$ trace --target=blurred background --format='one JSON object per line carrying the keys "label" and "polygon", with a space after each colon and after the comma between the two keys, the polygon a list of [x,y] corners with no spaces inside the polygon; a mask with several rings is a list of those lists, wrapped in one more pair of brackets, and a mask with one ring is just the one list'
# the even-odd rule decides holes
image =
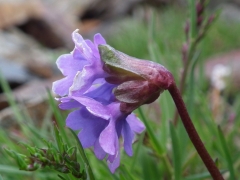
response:
{"label": "blurred background", "polygon": [[[35,124],[40,127],[43,120],[51,117],[48,104],[46,88],[51,89],[52,82],[62,77],[55,64],[59,55],[71,52],[74,46],[70,35],[75,29],[79,29],[79,33],[85,38],[91,39],[95,33],[100,32],[107,40],[108,44],[125,53],[138,58],[152,60],[156,58],[175,75],[177,83],[182,70],[182,45],[185,40],[184,27],[188,17],[187,1],[183,0],[0,0],[0,74],[9,84],[14,98],[20,109],[26,112]],[[220,12],[220,16],[209,30],[207,34],[199,45],[199,65],[196,69],[197,77],[201,76],[202,81],[195,81],[197,87],[206,92],[205,96],[210,99],[213,116],[219,123],[224,115],[227,120],[232,121],[236,118],[235,106],[231,108],[239,94],[240,82],[240,0],[212,0],[209,4],[205,13],[210,15],[217,11]],[[0,87],[0,126],[10,131],[14,136],[22,136],[15,121],[16,118],[7,98]],[[151,111],[150,116],[154,121],[158,121],[160,110],[153,113]],[[149,47],[153,47],[156,51],[154,58]],[[226,104],[223,105],[221,95],[224,94]],[[158,108],[153,103],[152,108]]]}

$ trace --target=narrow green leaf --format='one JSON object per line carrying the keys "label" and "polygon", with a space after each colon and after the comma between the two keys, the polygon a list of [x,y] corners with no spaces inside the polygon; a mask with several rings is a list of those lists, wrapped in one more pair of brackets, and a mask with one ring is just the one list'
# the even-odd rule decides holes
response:
{"label": "narrow green leaf", "polygon": [[20,125],[24,122],[24,119],[17,106],[16,102],[15,102],[13,94],[12,95],[10,87],[9,85],[2,75],[1,71],[0,73],[0,84],[6,96],[9,103],[12,108],[17,121]]}
{"label": "narrow green leaf", "polygon": [[120,175],[124,175],[125,178],[122,179],[130,180],[134,180],[132,176],[126,168],[126,167],[122,165],[121,167],[120,165]]}
{"label": "narrow green leaf", "polygon": [[195,69],[199,59],[200,53],[201,52],[196,52],[198,53],[195,53],[191,63],[192,63],[190,71],[189,85],[188,90],[187,108],[190,115],[191,116],[193,108],[194,108],[194,102],[195,96],[194,96],[196,83],[195,82]]}
{"label": "narrow green leaf", "polygon": [[[2,173],[9,174],[13,174],[17,176],[22,175],[26,176],[33,177],[33,173],[28,171],[21,171],[17,168],[12,166],[4,165],[0,165],[0,172]],[[56,173],[54,173],[47,171],[38,171],[34,172],[36,179],[55,179],[56,177]]]}
{"label": "narrow green leaf", "polygon": [[64,177],[58,174],[58,177],[62,180],[66,180]]}
{"label": "narrow green leaf", "polygon": [[49,89],[47,89],[49,102],[50,103],[50,107],[52,108],[54,115],[56,119],[57,125],[58,123],[59,131],[60,131],[62,136],[63,136],[65,142],[69,145],[70,145],[69,138],[67,136],[65,126],[65,119],[63,118],[61,113],[60,112],[59,108],[58,108],[54,99],[52,96],[52,95]]}
{"label": "narrow green leaf", "polygon": [[179,180],[183,179],[181,177],[181,164],[182,166],[181,159],[181,155],[179,146],[179,142],[178,137],[173,124],[171,122],[170,125],[170,131],[172,142],[173,159],[174,167],[174,174],[175,180]]}
{"label": "narrow green leaf", "polygon": [[155,135],[146,118],[142,111],[141,107],[137,109],[139,110],[138,111],[146,127],[148,133],[149,133],[151,144],[152,142],[153,147],[156,151],[165,165],[166,169],[168,174],[171,175],[173,170],[168,158],[161,145],[157,139]]}
{"label": "narrow green leaf", "polygon": [[235,174],[233,164],[232,158],[229,150],[228,147],[227,143],[224,137],[224,135],[219,125],[218,127],[218,132],[222,148],[223,148],[225,155],[228,165],[228,167],[230,174],[230,180],[235,180]]}
{"label": "narrow green leaf", "polygon": [[190,36],[193,40],[196,36],[197,34],[197,22],[196,24],[197,20],[196,5],[195,0],[189,0],[190,12]]}
{"label": "narrow green leaf", "polygon": [[131,158],[133,158],[132,163],[130,167],[130,171],[133,171],[134,169],[135,164],[136,166],[137,159],[139,156],[139,152],[143,142],[143,140],[145,133],[142,133],[139,138],[139,141],[138,141],[134,152],[134,156]]}
{"label": "narrow green leaf", "polygon": [[163,155],[165,153],[161,145],[157,139],[156,140],[156,136],[155,136],[153,131],[144,115],[142,109],[140,108],[142,107],[138,108],[138,111],[146,127],[147,131],[149,134],[151,142],[156,151],[160,154],[158,155]]}
{"label": "narrow green leaf", "polygon": [[[205,172],[201,173],[189,176],[184,178],[184,180],[205,180],[207,178],[211,178],[211,176],[209,172]],[[222,174],[226,172],[226,170],[222,170],[220,171]]]}
{"label": "narrow green leaf", "polygon": [[54,121],[54,126],[53,124],[54,127],[55,137],[59,151],[62,153],[64,153],[63,142],[62,138],[60,134],[56,123]]}
{"label": "narrow green leaf", "polygon": [[86,173],[87,171],[87,179],[90,180],[95,180],[92,170],[86,155],[80,141],[79,140],[77,136],[73,130],[69,129],[73,135],[75,139],[77,142],[79,152],[81,157],[84,162],[85,168]]}

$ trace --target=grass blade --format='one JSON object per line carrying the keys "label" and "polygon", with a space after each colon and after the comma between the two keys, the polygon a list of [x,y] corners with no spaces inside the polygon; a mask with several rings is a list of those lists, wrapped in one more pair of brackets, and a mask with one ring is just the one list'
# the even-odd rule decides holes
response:
{"label": "grass blade", "polygon": [[181,180],[181,155],[179,145],[179,141],[177,135],[177,134],[174,127],[172,123],[170,123],[170,131],[172,142],[173,159],[174,167],[174,174],[175,180]]}
{"label": "grass blade", "polygon": [[61,113],[58,107],[57,106],[55,101],[49,89],[47,90],[48,94],[48,96],[51,109],[52,108],[54,116],[55,116],[57,124],[58,124],[59,130],[64,139],[65,142],[69,145],[70,145],[69,138],[67,136],[65,126],[65,119],[63,118]]}
{"label": "grass blade", "polygon": [[230,180],[235,180],[235,174],[234,170],[233,163],[227,143],[224,137],[224,135],[219,125],[218,128],[218,132],[220,140],[221,145],[224,151],[225,156],[227,161],[228,167],[230,174]]}
{"label": "grass blade", "polygon": [[87,171],[88,180],[95,180],[93,173],[88,160],[83,148],[80,141],[79,140],[77,136],[73,130],[69,129],[75,138],[77,142],[79,152],[81,157],[84,162],[86,173]]}

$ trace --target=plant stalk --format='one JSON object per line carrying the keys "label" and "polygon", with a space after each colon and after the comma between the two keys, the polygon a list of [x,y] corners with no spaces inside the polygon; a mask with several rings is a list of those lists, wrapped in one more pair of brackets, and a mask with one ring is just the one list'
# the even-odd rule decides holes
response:
{"label": "plant stalk", "polygon": [[173,82],[168,89],[174,101],[184,126],[192,142],[198,153],[208,170],[214,180],[224,180],[220,172],[216,166],[214,162],[207,151],[196,130],[190,118],[187,110],[183,100],[181,96],[181,94],[176,85],[175,82]]}

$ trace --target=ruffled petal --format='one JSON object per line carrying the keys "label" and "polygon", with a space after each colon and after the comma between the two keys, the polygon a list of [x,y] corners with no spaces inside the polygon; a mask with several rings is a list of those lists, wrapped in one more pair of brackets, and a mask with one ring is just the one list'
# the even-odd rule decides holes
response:
{"label": "ruffled petal", "polygon": [[89,40],[85,40],[85,41],[87,44],[91,49],[94,56],[100,61],[100,55],[97,48],[96,48],[95,44],[91,43],[93,42]]}
{"label": "ruffled petal", "polygon": [[78,102],[72,99],[72,100],[67,101],[63,102],[60,104],[59,103],[59,108],[63,110],[67,110],[77,108],[79,108],[83,106]]}
{"label": "ruffled petal", "polygon": [[117,132],[116,134],[115,126],[115,122],[114,120],[110,120],[109,124],[108,125],[102,132],[100,135],[99,140],[99,142],[101,146],[105,152],[111,155],[115,155],[116,153],[116,141],[118,141]]}
{"label": "ruffled petal", "polygon": [[108,83],[105,83],[100,86],[96,88],[91,91],[87,92],[85,95],[94,99],[97,101],[101,102],[103,104],[107,104],[111,103],[114,99],[114,96],[112,92],[114,87],[116,86]]}
{"label": "ruffled petal", "polygon": [[105,158],[106,154],[106,153],[102,148],[100,145],[99,140],[98,138],[95,142],[94,147],[94,152],[97,158],[101,160]]}
{"label": "ruffled petal", "polygon": [[107,160],[108,166],[111,172],[114,173],[117,168],[119,167],[120,163],[120,153],[119,148],[119,144],[118,141],[116,145],[117,151],[115,155],[109,155]]}
{"label": "ruffled petal", "polygon": [[73,55],[71,54],[66,54],[61,56],[57,59],[56,63],[58,67],[64,76],[72,75],[73,76],[78,72],[76,71],[81,71],[85,65],[89,63],[87,60],[83,59],[77,59],[73,58]]}
{"label": "ruffled petal", "polygon": [[80,110],[73,111],[73,112],[69,114],[66,121],[66,125],[70,128],[74,130],[77,130],[82,129],[78,135],[78,136],[83,147],[86,148],[93,146],[95,142],[98,138],[103,129],[107,126],[108,122],[89,113],[85,108],[81,108]]}
{"label": "ruffled petal", "polygon": [[91,48],[89,47],[83,38],[78,32],[78,30],[75,30],[72,34],[72,38],[74,42],[76,47],[88,61],[92,61],[92,59],[93,57]]}
{"label": "ruffled petal", "polygon": [[68,94],[69,90],[69,89],[71,86],[73,82],[73,77],[68,76],[64,78],[57,81],[53,82],[52,91],[56,94],[61,95],[59,96],[64,96]]}
{"label": "ruffled petal", "polygon": [[81,115],[80,110],[76,110],[72,112],[71,112],[68,116],[66,120],[66,126],[72,129],[73,130],[79,130],[83,128],[85,126],[84,123],[85,122],[83,118],[81,118]]}
{"label": "ruffled petal", "polygon": [[94,44],[95,44],[97,49],[98,49],[98,45],[102,44],[106,44],[106,42],[102,35],[99,33],[98,33],[94,35]]}
{"label": "ruffled petal", "polygon": [[88,111],[95,116],[98,117],[102,118],[106,120],[110,119],[110,117],[111,117],[109,112],[108,109],[99,102],[93,99],[87,97],[81,96],[83,97],[78,97],[72,96],[73,100],[74,99],[80,103],[85,106]]}
{"label": "ruffled petal", "polygon": [[73,57],[73,58],[81,60],[79,59],[83,59],[87,61],[79,49],[75,47],[71,53]]}
{"label": "ruffled petal", "polygon": [[76,96],[80,96],[86,92],[91,86],[93,82],[95,79],[95,73],[91,70],[87,68],[83,68],[82,72],[79,71],[74,78],[72,86],[71,86],[69,91],[70,95]]}
{"label": "ruffled petal", "polygon": [[131,129],[132,130],[137,133],[142,133],[145,129],[145,125],[137,118],[135,114],[131,113],[126,119],[126,120],[128,123]]}
{"label": "ruffled petal", "polygon": [[124,148],[126,152],[129,156],[132,156],[133,153],[132,148],[132,144],[134,136],[134,134],[132,130],[131,130],[129,125],[126,121],[125,123],[124,121],[122,130],[122,134],[124,141]]}

